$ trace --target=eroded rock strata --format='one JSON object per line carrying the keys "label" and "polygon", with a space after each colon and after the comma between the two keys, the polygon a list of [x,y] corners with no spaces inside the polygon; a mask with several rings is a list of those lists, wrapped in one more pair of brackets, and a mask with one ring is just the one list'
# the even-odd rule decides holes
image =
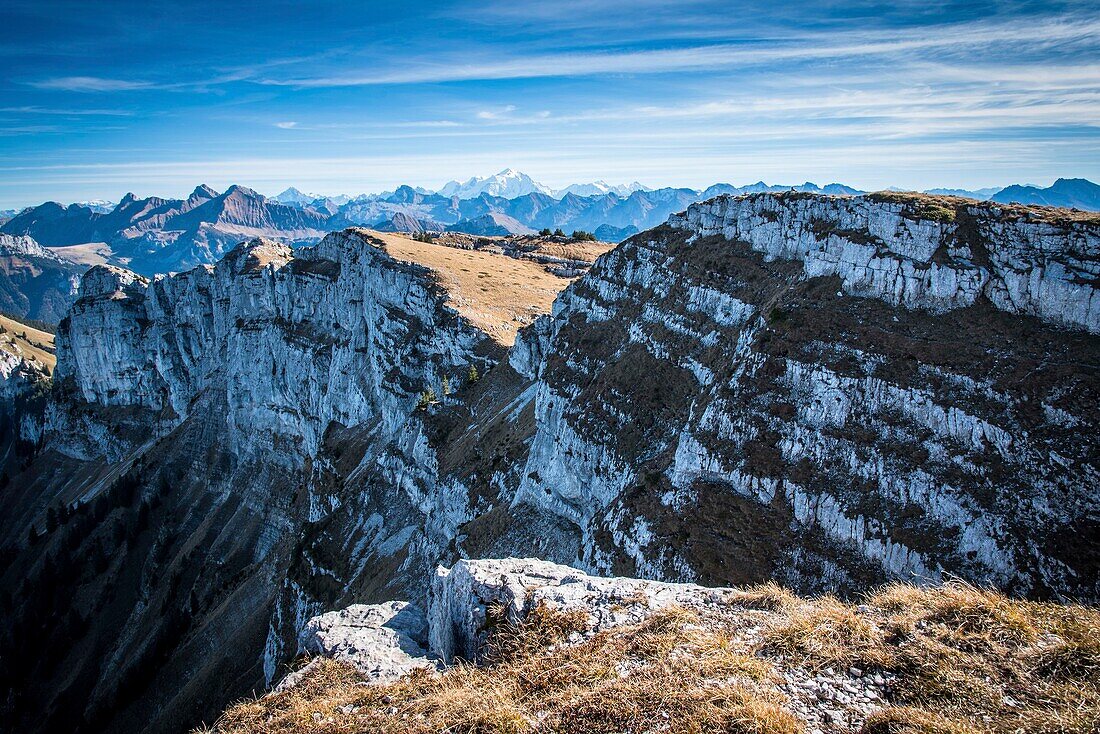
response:
{"label": "eroded rock strata", "polygon": [[1097,433],[1100,375],[1096,287],[1100,228],[1048,210],[1006,209],[960,200],[766,194],[707,201],[605,254],[509,347],[464,317],[438,272],[394,258],[370,234],[351,229],[299,250],[260,240],[240,246],[216,265],[149,282],[122,269],[92,268],[59,332],[56,383],[32,464],[7,493],[5,589],[27,580],[45,590],[12,598],[14,651],[44,615],[64,617],[57,633],[80,638],[22,676],[10,713],[51,712],[28,728],[64,725],[83,730],[172,731],[212,718],[228,699],[272,682],[299,651],[308,620],[326,610],[397,599],[425,602],[430,569],[465,557],[536,556],[597,572],[722,586],[775,578],[805,591],[854,591],[890,578],[938,579],[949,573],[1028,596],[1099,598]]}

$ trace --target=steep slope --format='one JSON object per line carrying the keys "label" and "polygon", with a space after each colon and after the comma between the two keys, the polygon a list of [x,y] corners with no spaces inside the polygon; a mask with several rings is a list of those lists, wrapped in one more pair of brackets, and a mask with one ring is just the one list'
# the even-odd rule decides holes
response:
{"label": "steep slope", "polygon": [[36,207],[24,209],[5,222],[0,229],[3,233],[18,236],[29,236],[37,241],[50,245],[70,245],[95,241],[95,222],[101,215],[90,208],[75,204],[64,206],[56,202],[46,202]]}
{"label": "steep slope", "polygon": [[11,483],[13,477],[23,472],[33,456],[34,446],[41,434],[45,397],[56,362],[54,335],[7,316],[0,315],[0,492],[4,492]]}
{"label": "steep slope", "polygon": [[87,268],[62,260],[50,251],[42,247],[30,237],[0,234],[0,312],[16,316],[55,323],[61,319],[75,299],[80,276]]}
{"label": "steep slope", "polygon": [[119,234],[125,241],[116,247],[116,254],[127,258],[126,265],[140,272],[149,273],[185,270],[202,264],[215,262],[235,244],[244,238],[264,236],[290,242],[315,241],[324,235],[328,215],[308,207],[298,208],[267,200],[253,190],[240,186],[232,186],[220,195],[200,188],[180,207],[155,228],[130,226]]}
{"label": "steep slope", "polygon": [[[1098,596],[1096,511],[1094,433],[1100,361],[1100,316],[1095,289],[1100,234],[1095,223],[1081,223],[1052,210],[1007,212],[961,200],[879,195],[849,199],[790,194],[718,199],[691,207],[667,226],[636,236],[604,258],[559,300],[537,351],[548,356],[537,368],[536,431],[515,501],[546,507],[584,530],[584,561],[599,569],[629,569],[644,575],[742,582],[779,574],[798,587],[858,587],[883,574],[932,578],[947,570],[1023,593]],[[1077,546],[1065,548],[1064,534],[1072,528]]]}
{"label": "steep slope", "polygon": [[[725,585],[779,578],[802,590],[851,593],[892,578],[927,580],[954,574],[1026,595],[1099,599],[1096,451],[1100,378],[1097,284],[1100,236],[1096,220],[1064,211],[895,194],[835,198],[798,193],[718,197],[606,253],[554,301],[551,311],[515,334],[550,298],[523,298],[536,262],[486,250],[468,251],[351,229],[299,250],[262,240],[235,249],[215,265],[151,282],[119,268],[93,267],[58,335],[58,368],[34,462],[4,491],[2,588],[29,592],[11,597],[1,660],[35,661],[3,675],[14,691],[5,713],[26,730],[173,731],[214,716],[227,701],[279,676],[310,616],[353,603],[425,599],[430,568],[465,557],[533,555],[598,571]],[[498,293],[511,293],[507,315],[476,316]]]}
{"label": "steep slope", "polygon": [[[501,358],[515,328],[533,319],[529,280],[537,273],[563,287],[570,281],[550,276],[534,262],[346,231],[294,252],[280,243],[258,240],[234,249],[218,264],[154,282],[113,266],[94,266],[83,279],[79,299],[59,329],[56,387],[33,465],[6,486],[3,537],[11,539],[3,548],[3,589],[14,590],[25,580],[39,592],[5,597],[2,683],[15,691],[4,712],[27,731],[180,731],[271,676],[286,654],[281,633],[296,636],[291,569],[311,566],[303,546],[318,538],[312,526],[340,506],[331,485],[342,454],[369,453],[370,480],[410,490],[408,497],[381,497],[385,521],[358,514],[352,531],[365,548],[374,540],[423,568],[451,541],[465,500],[416,493],[434,479],[418,398],[429,387],[442,399]],[[493,301],[495,338],[471,324],[488,313],[473,280],[465,291],[462,278],[471,265],[499,277],[515,267],[531,271],[514,279],[529,286],[513,307]],[[49,624],[54,643],[29,666],[17,667],[40,624]],[[447,280],[447,264],[424,253],[427,246],[453,255],[457,287]],[[373,576],[380,587],[403,582],[392,567]]]}
{"label": "steep slope", "polygon": [[0,350],[41,367],[40,373],[47,378],[51,375],[56,365],[56,353],[53,334],[0,314]]}
{"label": "steep slope", "polygon": [[377,231],[390,232],[418,233],[431,232],[438,232],[444,230],[444,225],[429,219],[419,219],[402,212],[397,212],[388,220],[376,226]]}

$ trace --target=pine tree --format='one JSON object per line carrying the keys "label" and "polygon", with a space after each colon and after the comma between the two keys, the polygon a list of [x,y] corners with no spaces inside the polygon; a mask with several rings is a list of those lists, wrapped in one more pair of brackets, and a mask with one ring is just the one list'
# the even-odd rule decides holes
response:
{"label": "pine tree", "polygon": [[435,390],[429,387],[420,394],[416,405],[416,409],[421,411],[425,410],[433,403],[437,402]]}
{"label": "pine tree", "polygon": [[467,377],[468,384],[472,384],[477,383],[480,378],[479,373],[475,365],[470,365]]}

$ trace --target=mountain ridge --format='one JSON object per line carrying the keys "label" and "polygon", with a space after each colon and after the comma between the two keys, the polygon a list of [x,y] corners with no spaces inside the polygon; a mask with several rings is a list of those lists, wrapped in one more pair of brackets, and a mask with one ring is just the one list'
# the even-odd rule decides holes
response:
{"label": "mountain ridge", "polygon": [[[234,185],[221,194],[203,184],[186,199],[140,198],[128,192],[112,210],[105,212],[74,204],[65,206],[52,202],[24,210],[0,226],[0,233],[31,236],[47,246],[67,246],[106,241],[114,251],[112,262],[152,275],[162,272],[178,272],[202,263],[211,264],[241,237],[262,236],[297,245],[314,243],[328,231],[351,226],[364,226],[396,231],[459,230],[465,226],[475,235],[496,215],[510,224],[493,228],[496,233],[549,229],[596,231],[616,240],[658,225],[693,203],[722,195],[791,191],[848,196],[864,193],[842,184],[781,186],[759,182],[743,186],[720,183],[701,190],[682,188],[607,187],[607,192],[581,197],[579,185],[557,193],[526,183],[530,178],[507,168],[501,180],[475,177],[468,196],[446,195],[404,185],[385,195],[309,199],[314,195],[284,191],[286,201],[265,197],[249,188]],[[959,192],[1004,203],[1017,199],[1044,206],[1059,202],[1100,210],[1100,187],[1083,180],[1060,179],[1055,186],[1041,191],[1027,187],[1010,187],[1000,192]],[[522,185],[505,190],[516,181]],[[504,197],[492,190],[514,195]]]}

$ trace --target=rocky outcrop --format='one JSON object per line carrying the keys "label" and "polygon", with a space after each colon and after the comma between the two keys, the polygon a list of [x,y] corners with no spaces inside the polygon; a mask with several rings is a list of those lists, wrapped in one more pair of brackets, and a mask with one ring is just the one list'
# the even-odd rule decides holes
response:
{"label": "rocky outcrop", "polygon": [[[592,576],[574,568],[534,558],[461,560],[451,568],[437,567],[429,591],[427,613],[407,602],[388,602],[371,605],[354,605],[342,610],[324,613],[309,620],[300,639],[300,651],[313,656],[331,658],[353,665],[371,681],[390,682],[416,668],[437,669],[462,661],[480,661],[494,625],[521,622],[533,608],[542,605],[561,612],[580,611],[587,615],[586,629],[591,633],[640,620],[646,613],[672,606],[718,605],[732,590],[630,578]],[[308,672],[308,667],[284,677],[277,688],[283,689],[297,684]]]}
{"label": "rocky outcrop", "polygon": [[[342,610],[325,613],[309,620],[300,640],[300,650],[310,655],[336,659],[353,665],[370,681],[382,683],[393,681],[419,668],[434,670],[438,667],[427,651],[428,626],[425,615],[416,605],[405,602],[388,602],[374,605],[354,605]],[[308,664],[280,681],[278,688],[283,689],[295,685],[311,671]]]}
{"label": "rocky outcrop", "polygon": [[60,262],[60,259],[29,236],[16,236],[5,234],[0,234],[0,256],[24,256],[56,261]]}
{"label": "rocky outcrop", "polygon": [[[71,378],[84,401],[100,405],[130,406],[170,415],[174,424],[186,419],[198,394],[216,385],[226,391],[235,453],[250,455],[260,452],[298,467],[306,457],[316,456],[325,431],[334,423],[346,426],[382,421],[381,429],[390,435],[404,423],[420,389],[436,386],[446,371],[458,372],[480,362],[474,353],[485,336],[444,309],[430,282],[413,266],[398,263],[361,235],[349,232],[331,234],[319,246],[299,249],[293,256],[287,246],[261,239],[239,246],[215,266],[152,282],[110,265],[93,268],[84,279],[79,300],[60,332],[58,380]],[[415,350],[424,356],[411,363],[405,360]]]}
{"label": "rocky outcrop", "polygon": [[[1095,729],[1099,714],[1089,702],[1098,692],[1086,650],[1100,615],[1090,606],[1027,603],[958,582],[921,588],[901,584],[878,588],[851,605],[830,596],[805,600],[774,584],[725,589],[590,575],[535,559],[466,561],[438,575],[431,601],[447,613],[428,615],[433,637],[459,644],[438,674],[419,672],[393,684],[354,672],[341,655],[317,657],[272,693],[229,707],[214,728],[224,734],[253,734],[284,729],[406,732],[465,731],[495,726],[530,731],[631,731],[648,734],[671,731],[782,731],[833,734],[903,730],[963,731],[975,720],[994,730]],[[1055,656],[1075,665],[1035,664]],[[1072,694],[1059,694],[1071,680]],[[393,648],[383,641],[379,655]]]}
{"label": "rocky outcrop", "polygon": [[665,583],[641,579],[591,576],[577,569],[534,558],[461,560],[450,569],[437,568],[430,592],[427,623],[431,655],[449,664],[457,660],[475,661],[480,659],[493,625],[505,622],[518,623],[532,609],[542,604],[559,611],[583,611],[588,617],[587,629],[596,631],[638,620],[640,608],[649,611],[666,607],[715,603],[721,600],[727,590],[701,587],[693,584]]}
{"label": "rocky outcrop", "polygon": [[0,410],[15,400],[28,394],[49,377],[49,371],[45,365],[4,349],[0,349]]}

